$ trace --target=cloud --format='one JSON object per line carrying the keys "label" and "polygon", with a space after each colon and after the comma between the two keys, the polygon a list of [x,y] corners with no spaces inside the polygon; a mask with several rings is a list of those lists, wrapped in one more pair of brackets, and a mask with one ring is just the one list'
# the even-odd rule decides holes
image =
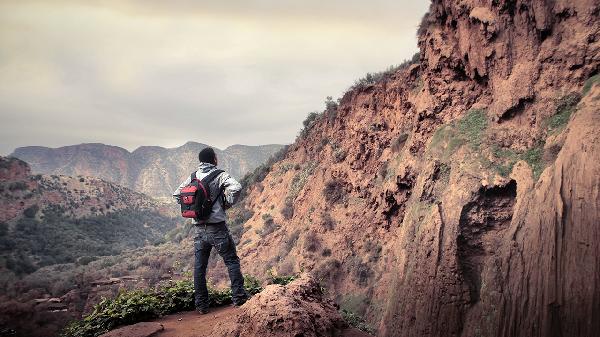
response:
{"label": "cloud", "polygon": [[325,96],[339,96],[359,77],[370,71],[378,71],[409,57],[417,51],[415,34],[417,25],[429,4],[412,1],[305,1],[299,2],[265,1],[64,1],[3,1],[0,5],[0,126],[2,140],[0,153],[9,154],[16,146],[33,145],[57,146],[85,142],[102,142],[133,149],[141,145],[177,146],[191,139],[223,147],[233,144],[289,143],[293,141],[307,112],[322,109]]}

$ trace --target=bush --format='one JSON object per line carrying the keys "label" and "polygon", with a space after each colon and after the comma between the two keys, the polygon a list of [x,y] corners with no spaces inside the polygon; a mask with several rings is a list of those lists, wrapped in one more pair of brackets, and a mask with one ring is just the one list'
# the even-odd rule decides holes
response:
{"label": "bush", "polygon": [[[178,281],[171,281],[153,289],[122,291],[113,299],[104,299],[94,307],[93,311],[81,320],[73,322],[64,329],[61,336],[66,337],[96,337],[116,327],[153,319],[167,314],[194,309],[194,289],[192,280],[182,280]],[[209,301],[211,306],[219,306],[231,303],[231,290],[219,290],[209,287]],[[251,294],[256,294],[262,290],[257,280],[251,277],[245,277],[245,289]]]}
{"label": "bush", "polygon": [[14,182],[9,185],[9,189],[11,192],[24,190],[27,189],[27,185],[25,182],[19,181],[18,182]]}
{"label": "bush", "polygon": [[322,221],[323,227],[327,229],[328,230],[332,230],[335,228],[336,224],[335,220],[333,219],[329,213],[324,213],[322,217]]}
{"label": "bush", "polygon": [[248,188],[254,184],[262,182],[271,171],[274,164],[284,159],[287,155],[289,148],[288,144],[281,149],[270,157],[265,163],[259,166],[253,171],[245,175],[241,180],[242,189],[240,193],[240,200],[246,197]]}
{"label": "bush", "polygon": [[32,205],[32,206],[26,209],[25,209],[23,214],[28,218],[34,218],[39,210],[39,206],[37,205]]}
{"label": "bush", "polygon": [[[335,281],[341,271],[341,267],[342,265],[340,261],[336,259],[332,258],[327,258],[326,260],[313,270],[313,273],[317,279],[321,282],[325,284],[329,284]],[[322,256],[326,256],[324,249]],[[329,249],[329,254],[331,252]]]}
{"label": "bush", "polygon": [[350,89],[351,90],[359,89],[363,89],[371,85],[375,84],[384,80],[391,76],[394,73],[400,70],[407,68],[412,65],[418,63],[420,60],[420,53],[416,52],[409,60],[404,60],[401,64],[389,66],[386,70],[379,72],[372,73],[368,73],[362,78],[358,79]]}
{"label": "bush", "polygon": [[485,111],[480,109],[473,109],[468,112],[466,116],[458,120],[457,124],[457,128],[459,135],[463,138],[474,148],[478,148],[481,144],[481,140],[483,132],[487,126],[487,117]]}
{"label": "bush", "polygon": [[343,319],[351,326],[357,329],[373,335],[376,333],[375,329],[368,324],[363,318],[356,314],[350,311],[345,309],[340,309],[340,313]]}
{"label": "bush", "polygon": [[337,179],[335,179],[327,182],[323,191],[324,196],[326,201],[332,204],[338,203],[343,201],[345,197],[345,191],[343,182]]}
{"label": "bush", "polygon": [[312,112],[307,115],[307,116],[303,122],[303,127],[301,131],[300,132],[300,137],[303,138],[307,136],[310,131],[317,121],[320,116],[320,113],[316,112]]}
{"label": "bush", "polygon": [[281,213],[284,218],[284,219],[288,220],[292,218],[294,214],[294,209],[293,202],[290,198],[286,198],[286,200],[284,206],[281,211]]}
{"label": "bush", "polygon": [[554,133],[562,130],[568,123],[572,114],[576,109],[577,105],[581,99],[581,95],[577,93],[572,93],[563,97],[558,100],[555,114],[546,120],[546,127],[550,133]]}
{"label": "bush", "polygon": [[287,255],[296,244],[300,234],[300,230],[296,230],[289,235],[285,243],[282,256],[283,255]]}
{"label": "bush", "polygon": [[596,74],[588,79],[585,83],[582,90],[583,95],[586,95],[591,89],[594,84],[600,83],[600,74]]}
{"label": "bush", "polygon": [[270,214],[266,213],[268,214],[263,214],[262,218],[263,220],[263,228],[256,233],[262,238],[274,232],[279,227],[274,221],[273,217]]}
{"label": "bush", "polygon": [[320,243],[316,233],[312,231],[309,231],[305,237],[303,246],[306,251],[311,252],[315,252],[319,247]]}
{"label": "bush", "polygon": [[406,133],[402,133],[392,142],[391,147],[392,151],[396,153],[399,153],[403,148],[408,138],[408,134]]}
{"label": "bush", "polygon": [[429,19],[430,15],[429,12],[426,12],[422,18],[417,31],[417,37],[420,37],[424,35],[427,31],[431,24],[431,23]]}
{"label": "bush", "polygon": [[273,268],[272,268],[268,270],[268,272],[270,279],[271,284],[275,284],[284,285],[284,286],[290,283],[296,279],[297,279],[297,275],[278,275],[275,269]]}

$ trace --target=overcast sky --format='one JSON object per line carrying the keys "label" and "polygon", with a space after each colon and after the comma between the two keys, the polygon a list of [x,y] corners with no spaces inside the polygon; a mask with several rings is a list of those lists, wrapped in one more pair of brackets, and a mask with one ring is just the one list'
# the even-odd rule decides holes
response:
{"label": "overcast sky", "polygon": [[0,154],[7,155],[17,146],[40,145],[53,147],[90,142],[99,142],[134,149],[141,145],[178,146],[190,140],[206,143],[222,148],[234,144],[291,143],[300,129],[302,121],[309,112],[323,109],[326,96],[338,97],[358,78],[368,72],[379,71],[410,57],[417,51],[416,29],[430,2],[423,0],[317,0],[287,1],[278,0],[164,1],[152,0],[54,1],[1,0],[0,5]]}

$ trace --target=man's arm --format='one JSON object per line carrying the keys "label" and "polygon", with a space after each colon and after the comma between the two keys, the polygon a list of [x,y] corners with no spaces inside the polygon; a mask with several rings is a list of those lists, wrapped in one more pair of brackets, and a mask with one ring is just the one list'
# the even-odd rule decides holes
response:
{"label": "man's arm", "polygon": [[229,206],[233,205],[238,201],[239,197],[242,187],[240,183],[232,177],[226,172],[224,172],[219,176],[220,185],[223,190],[224,197],[225,203]]}
{"label": "man's arm", "polygon": [[179,200],[179,196],[181,192],[181,189],[186,186],[191,182],[191,175],[187,177],[187,178],[172,194],[175,199]]}

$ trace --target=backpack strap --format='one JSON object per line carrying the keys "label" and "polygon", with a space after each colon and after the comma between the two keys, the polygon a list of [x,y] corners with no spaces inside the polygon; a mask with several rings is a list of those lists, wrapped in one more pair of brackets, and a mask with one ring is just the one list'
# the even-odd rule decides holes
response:
{"label": "backpack strap", "polygon": [[[225,171],[218,169],[217,169],[213,171],[208,175],[201,180],[202,184],[207,184],[214,180],[214,179],[222,173]],[[219,187],[219,191],[212,203],[213,206],[220,197],[222,192],[222,191],[221,187],[220,189]]]}
{"label": "backpack strap", "polygon": [[[213,180],[219,175],[225,171],[218,169],[217,169],[213,171],[201,180],[202,183],[204,184],[209,183]],[[193,174],[195,177],[196,172],[194,172]]]}

